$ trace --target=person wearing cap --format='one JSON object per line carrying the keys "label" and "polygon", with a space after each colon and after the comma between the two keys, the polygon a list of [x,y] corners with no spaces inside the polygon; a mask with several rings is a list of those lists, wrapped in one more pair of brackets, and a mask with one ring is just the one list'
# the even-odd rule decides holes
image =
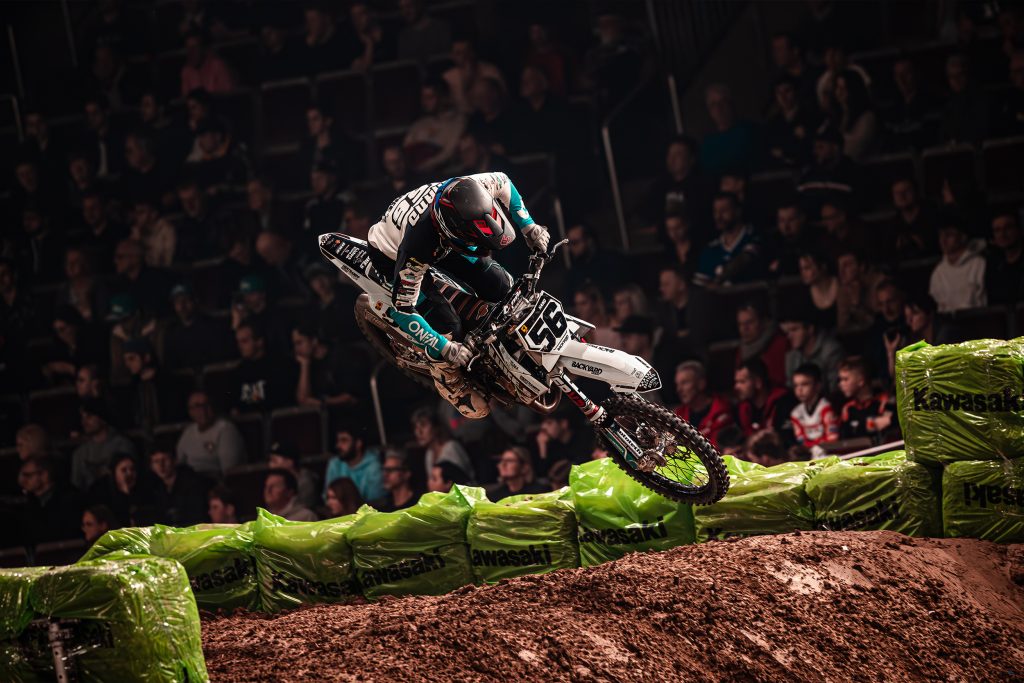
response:
{"label": "person wearing cap", "polygon": [[338,186],[338,167],[335,161],[329,158],[322,158],[314,164],[310,174],[311,188],[314,196],[305,204],[303,228],[306,235],[314,236],[329,232],[337,231],[341,229],[345,204],[344,197]]}
{"label": "person wearing cap", "polygon": [[302,456],[292,444],[279,441],[272,443],[268,451],[268,463],[270,468],[286,470],[294,476],[297,482],[296,491],[296,501],[302,506],[313,510],[319,503],[320,489],[319,478],[313,470],[301,464]]}
{"label": "person wearing cap", "polygon": [[826,123],[816,131],[812,151],[812,161],[801,172],[796,185],[797,192],[808,206],[810,215],[815,216],[821,202],[829,198],[845,198],[848,202],[856,199],[859,193],[860,175],[856,165],[843,154],[844,139],[841,132],[830,123]]}
{"label": "person wearing cap", "polygon": [[685,420],[704,435],[712,444],[717,446],[719,431],[734,424],[731,406],[727,400],[709,394],[707,390],[707,377],[704,365],[697,360],[690,360],[682,363],[677,367],[674,376],[675,387],[680,403],[675,409],[676,415]]}
{"label": "person wearing cap", "polygon": [[111,369],[110,382],[115,385],[128,383],[131,377],[124,363],[124,344],[131,339],[144,339],[155,345],[158,326],[156,320],[152,318],[147,319],[139,309],[137,301],[131,294],[118,294],[112,297],[107,320],[113,324],[110,339],[110,365]]}
{"label": "person wearing cap", "polygon": [[80,491],[87,491],[95,481],[108,472],[111,460],[116,453],[136,453],[135,446],[130,440],[117,432],[111,425],[111,417],[106,406],[100,399],[82,401],[80,408],[83,441],[73,452],[71,458],[71,483]]}
{"label": "person wearing cap", "polygon": [[935,300],[940,314],[952,312],[963,309],[984,307],[988,303],[985,281],[986,262],[979,249],[984,243],[971,242],[966,222],[960,215],[948,214],[940,219],[938,235],[942,258],[932,271],[928,291]]}
{"label": "person wearing cap", "polygon": [[191,368],[197,369],[209,364],[229,359],[233,352],[230,335],[230,329],[223,319],[215,319],[197,310],[191,287],[183,282],[172,287],[170,298],[175,317],[167,325],[163,334],[164,366],[171,370]]}
{"label": "person wearing cap", "polygon": [[242,149],[235,144],[224,121],[217,117],[207,116],[196,124],[195,132],[197,145],[188,159],[186,169],[194,175],[197,182],[207,195],[221,195],[244,187],[250,175],[250,165]]}
{"label": "person wearing cap", "polygon": [[231,468],[244,463],[246,459],[245,443],[236,425],[226,418],[217,415],[207,392],[197,391],[188,396],[187,409],[191,422],[182,433],[176,445],[177,460],[180,464],[189,466],[198,473],[218,479]]}

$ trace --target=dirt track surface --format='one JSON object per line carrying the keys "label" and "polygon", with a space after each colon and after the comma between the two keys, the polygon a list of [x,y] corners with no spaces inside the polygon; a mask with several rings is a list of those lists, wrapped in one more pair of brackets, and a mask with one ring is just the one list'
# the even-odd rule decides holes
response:
{"label": "dirt track surface", "polygon": [[374,604],[314,607],[276,616],[245,614],[204,619],[202,635],[212,681],[323,680],[353,681],[540,680],[595,681],[672,680],[757,681],[887,680],[1024,680],[1024,546],[1004,546],[971,540],[913,539],[890,532],[844,533],[814,532],[681,547],[664,553],[635,554],[604,566],[520,578],[487,588],[468,587],[442,597],[391,598]]}

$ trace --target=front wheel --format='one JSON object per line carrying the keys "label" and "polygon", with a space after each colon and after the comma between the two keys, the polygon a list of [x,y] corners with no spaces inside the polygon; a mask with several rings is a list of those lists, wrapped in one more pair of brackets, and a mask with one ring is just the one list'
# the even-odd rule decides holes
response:
{"label": "front wheel", "polygon": [[683,503],[697,505],[709,505],[721,499],[728,489],[729,479],[725,464],[717,450],[700,432],[666,408],[648,402],[636,395],[618,395],[603,403],[609,418],[632,437],[654,464],[653,468],[639,468],[630,463],[606,435],[602,434],[609,443],[611,457],[622,470],[645,487],[668,498]]}

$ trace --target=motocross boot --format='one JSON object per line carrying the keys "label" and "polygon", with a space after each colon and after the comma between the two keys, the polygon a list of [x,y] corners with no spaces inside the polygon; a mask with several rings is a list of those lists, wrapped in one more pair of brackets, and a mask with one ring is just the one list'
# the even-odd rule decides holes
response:
{"label": "motocross boot", "polygon": [[488,402],[481,394],[470,386],[461,370],[443,361],[429,363],[430,370],[437,392],[465,417],[473,419],[478,419],[488,416],[490,411]]}

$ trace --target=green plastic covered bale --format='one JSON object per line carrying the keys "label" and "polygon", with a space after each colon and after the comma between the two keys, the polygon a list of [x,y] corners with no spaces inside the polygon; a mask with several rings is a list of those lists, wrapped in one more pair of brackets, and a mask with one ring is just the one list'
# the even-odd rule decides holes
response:
{"label": "green plastic covered bale", "polygon": [[568,486],[558,491],[540,494],[511,496],[494,503],[487,501],[475,503],[469,518],[466,535],[471,560],[476,579],[481,582],[494,583],[502,579],[529,574],[542,574],[556,569],[580,567],[580,561],[576,518]]}
{"label": "green plastic covered bale", "polygon": [[40,576],[31,589],[32,608],[44,618],[60,620],[65,637],[63,643],[72,680],[111,682],[206,681],[207,677],[202,650],[199,616],[184,568],[174,561],[153,556],[94,561],[53,569]]}
{"label": "green plastic covered bale", "polygon": [[32,683],[54,680],[55,676],[51,662],[35,662],[27,653],[25,644],[20,640],[0,640],[0,681],[7,683]]}
{"label": "green plastic covered bale", "polygon": [[303,605],[345,602],[360,594],[352,575],[352,550],[345,533],[364,512],[337,518],[314,522],[291,522],[259,508],[257,519],[253,527],[254,546],[253,553],[263,609],[270,613]]}
{"label": "green plastic covered bale", "polygon": [[260,609],[260,594],[253,559],[253,541],[252,522],[241,525],[199,525],[187,528],[179,528],[157,525],[153,532],[150,547],[151,554],[177,560],[185,567],[197,604],[204,609],[215,609],[231,610],[239,607],[254,610]]}
{"label": "green plastic covered bale", "polygon": [[374,599],[384,595],[439,595],[474,582],[465,538],[466,526],[473,504],[487,500],[482,488],[455,485],[449,493],[425,493],[416,505],[394,512],[368,512],[352,524],[347,535],[352,548],[355,578],[365,597]]}
{"label": "green plastic covered bale", "polygon": [[84,562],[116,554],[123,556],[128,555],[143,555],[150,554],[150,543],[154,527],[128,527],[109,531],[102,535],[87,551],[79,561]]}
{"label": "green plastic covered bale", "polygon": [[1011,461],[968,461],[952,463],[946,466],[942,481],[942,515],[946,537],[965,537],[1007,543],[1024,543],[1024,458]]}
{"label": "green plastic covered bale", "polygon": [[712,505],[695,507],[694,512],[696,538],[698,542],[728,538],[791,532],[797,530],[813,530],[815,522],[813,508],[805,490],[806,483],[819,472],[839,462],[839,458],[831,457],[820,460],[792,462],[730,475],[730,487],[725,497]]}
{"label": "green plastic covered bale", "polygon": [[753,471],[764,469],[764,465],[743,460],[732,455],[727,454],[722,456],[723,460],[730,475],[737,474],[742,474]]}
{"label": "green plastic covered bale", "polygon": [[933,488],[932,475],[925,466],[907,460],[903,451],[895,451],[877,456],[851,459],[823,469],[807,482],[805,489],[814,508],[817,527],[828,530],[887,530],[900,532],[912,536],[942,536],[939,498]]}
{"label": "green plastic covered bale", "polygon": [[1024,337],[1013,340],[976,340],[954,345],[931,346],[921,342],[898,351],[896,357],[896,383],[899,418],[909,460],[931,465],[969,460],[997,460],[1024,456]]}
{"label": "green plastic covered bale", "polygon": [[28,568],[0,569],[0,681],[16,683],[39,680],[52,679],[52,665],[47,673],[45,666],[33,665],[23,634],[35,615],[31,605],[30,595],[32,587],[37,578],[48,570],[44,567],[32,567]]}
{"label": "green plastic covered bale", "polygon": [[581,565],[587,567],[616,559],[635,551],[659,551],[694,542],[693,512],[690,506],[679,504],[649,490],[632,479],[611,460],[606,458],[572,467],[569,482],[577,515]]}

